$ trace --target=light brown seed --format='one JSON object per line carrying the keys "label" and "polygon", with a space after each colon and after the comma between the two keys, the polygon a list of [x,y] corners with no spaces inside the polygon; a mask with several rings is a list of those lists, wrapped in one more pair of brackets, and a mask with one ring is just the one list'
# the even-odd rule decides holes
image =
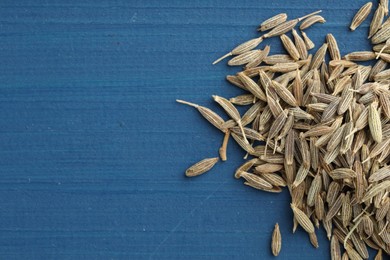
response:
{"label": "light brown seed", "polygon": [[301,36],[298,33],[295,29],[292,29],[292,34],[294,38],[294,42],[297,49],[301,58],[303,59],[307,59],[308,57],[308,51],[305,43]]}
{"label": "light brown seed", "polygon": [[368,114],[368,122],[371,135],[375,142],[380,143],[382,140],[382,126],[379,113],[378,112],[377,108],[378,104],[377,102],[373,102],[369,107]]}
{"label": "light brown seed", "polygon": [[382,260],[383,259],[382,256],[382,249],[379,249],[379,250],[374,259],[375,260]]}
{"label": "light brown seed", "polygon": [[332,234],[330,249],[331,247],[331,259],[334,260],[341,260],[341,254],[339,242],[337,238],[333,235]]}
{"label": "light brown seed", "polygon": [[250,50],[235,57],[230,60],[229,59],[228,65],[231,66],[239,66],[250,62],[256,59],[260,56],[261,56],[262,52],[261,50]]}
{"label": "light brown seed", "polygon": [[371,38],[380,28],[382,24],[385,13],[385,11],[384,7],[380,4],[379,3],[378,7],[375,12],[370,25],[369,35],[368,38]]}
{"label": "light brown seed", "polygon": [[309,189],[307,196],[307,205],[311,207],[314,206],[316,197],[318,196],[322,188],[322,179],[320,174],[317,174],[314,178]]}
{"label": "light brown seed", "polygon": [[313,232],[314,233],[309,233],[309,238],[312,245],[316,248],[320,247],[319,246],[317,237],[315,233]]}
{"label": "light brown seed", "polygon": [[182,100],[175,100],[179,103],[185,104],[196,108],[201,114],[204,118],[217,128],[221,130],[221,131],[225,131],[223,127],[221,126],[224,124],[224,120],[217,114],[210,109],[200,106],[196,104],[192,103]]}
{"label": "light brown seed", "polygon": [[332,60],[341,60],[341,57],[339,49],[338,44],[334,36],[330,33],[328,34],[327,34],[326,38],[328,46],[328,49]]}
{"label": "light brown seed", "polygon": [[319,69],[323,61],[324,61],[325,55],[327,51],[328,46],[327,43],[325,43],[317,50],[316,54],[313,57],[310,67],[312,69]]}
{"label": "light brown seed", "polygon": [[254,95],[250,94],[243,94],[245,95],[240,95],[229,99],[230,102],[236,105],[250,105],[252,104],[254,99]]}
{"label": "light brown seed", "polygon": [[366,193],[363,198],[363,201],[367,201],[375,196],[381,192],[386,190],[390,189],[390,180],[386,180],[376,185],[373,185]]}
{"label": "light brown seed", "polygon": [[350,28],[353,31],[365,20],[371,11],[372,7],[372,2],[368,2],[359,9],[359,10],[355,15],[351,23]]}
{"label": "light brown seed", "polygon": [[213,95],[213,99],[221,106],[232,119],[235,120],[240,127],[241,128],[245,143],[249,143],[248,142],[246,138],[245,133],[243,129],[243,127],[241,123],[241,117],[238,111],[230,101],[222,97],[215,95]]}
{"label": "light brown seed", "polygon": [[388,11],[389,1],[387,0],[381,0],[379,1],[382,7],[383,6],[384,8],[384,12],[387,17],[389,10]]}
{"label": "light brown seed", "polygon": [[188,177],[194,177],[202,174],[210,170],[219,160],[218,156],[214,158],[208,158],[204,159],[193,165],[186,170],[185,175]]}
{"label": "light brown seed", "polygon": [[263,22],[261,24],[258,29],[258,31],[264,31],[269,30],[273,28],[286,21],[287,19],[287,14],[285,13],[282,13],[278,14],[269,18]]}
{"label": "light brown seed", "polygon": [[358,52],[353,52],[348,54],[344,56],[345,59],[351,61],[367,61],[376,59],[376,55],[374,52],[370,51],[356,51]]}
{"label": "light brown seed", "polygon": [[247,182],[255,185],[264,189],[271,189],[273,188],[272,184],[271,184],[259,176],[251,173],[245,172],[241,172],[240,177],[244,178]]}
{"label": "light brown seed", "polygon": [[271,246],[272,252],[274,256],[278,256],[281,250],[282,243],[282,239],[278,223],[276,223],[274,229],[272,236],[272,242]]}
{"label": "light brown seed", "polygon": [[213,65],[230,56],[235,55],[243,54],[244,53],[254,49],[255,48],[263,41],[264,37],[262,35],[261,37],[255,38],[245,42],[241,44],[236,47],[230,52],[224,55],[212,63]]}
{"label": "light brown seed", "polygon": [[273,87],[276,91],[279,97],[288,104],[292,106],[297,106],[297,101],[291,92],[285,87],[281,84],[275,81],[272,81],[272,85]]}
{"label": "light brown seed", "polygon": [[310,233],[314,233],[315,231],[313,223],[311,221],[303,211],[297,207],[292,202],[290,205],[293,211],[294,215],[294,216],[297,221],[306,232]]}
{"label": "light brown seed", "polygon": [[388,40],[390,36],[390,24],[384,26],[377,32],[374,35],[371,39],[371,43],[374,44],[379,44],[384,42]]}
{"label": "light brown seed", "polygon": [[330,220],[338,213],[341,208],[343,199],[344,199],[345,194],[343,193],[341,193],[341,194],[329,208],[329,209],[326,215],[325,220],[329,221]]}
{"label": "light brown seed", "polygon": [[248,91],[261,100],[265,101],[267,100],[266,96],[264,92],[258,84],[249,77],[247,76],[242,72],[241,72],[237,74],[237,76]]}
{"label": "light brown seed", "polygon": [[310,27],[311,26],[316,23],[325,23],[326,21],[322,16],[318,15],[314,15],[305,19],[301,24],[299,28],[301,29],[299,30],[304,30]]}
{"label": "light brown seed", "polygon": [[281,40],[284,47],[291,57],[295,60],[299,60],[300,56],[300,55],[294,43],[293,42],[287,35],[283,34],[280,37]]}
{"label": "light brown seed", "polygon": [[255,68],[256,67],[262,63],[263,61],[268,55],[270,51],[270,45],[266,45],[264,49],[262,50],[260,54],[251,61],[246,64],[245,67],[246,70]]}
{"label": "light brown seed", "polygon": [[307,35],[304,31],[301,31],[302,36],[308,50],[310,50],[314,48],[315,46],[315,45]]}

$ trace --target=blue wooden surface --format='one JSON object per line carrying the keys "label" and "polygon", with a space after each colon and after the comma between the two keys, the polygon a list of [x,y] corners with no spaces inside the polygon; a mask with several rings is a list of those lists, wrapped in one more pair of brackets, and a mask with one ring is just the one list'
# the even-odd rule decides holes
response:
{"label": "blue wooden surface", "polygon": [[[175,103],[176,98],[188,100],[222,111],[212,102],[210,95],[234,96],[242,92],[225,82],[224,76],[237,70],[223,63],[211,67],[211,62],[239,43],[256,36],[256,27],[262,20],[281,12],[287,12],[290,17],[297,17],[321,8],[328,23],[314,26],[306,31],[319,47],[327,33],[332,32],[338,40],[343,54],[356,50],[367,50],[370,46],[366,39],[368,21],[354,33],[347,31],[352,16],[365,1],[330,0],[280,1],[247,0],[237,1],[161,1],[89,0],[85,1],[1,0],[0,11],[0,259],[265,259],[271,259],[270,238],[274,223],[279,221],[283,238],[283,247],[279,259],[329,259],[329,246],[323,231],[318,232],[320,249],[312,249],[307,235],[301,230],[292,235],[292,214],[289,209],[288,193],[269,194],[250,189],[233,178],[233,171],[242,161],[243,152],[232,141],[228,146],[228,162],[218,164],[211,172],[198,178],[186,179],[183,173],[187,166],[205,157],[216,156],[223,136],[201,118],[195,110]],[[277,39],[270,39],[272,53],[281,52],[280,44]]]}

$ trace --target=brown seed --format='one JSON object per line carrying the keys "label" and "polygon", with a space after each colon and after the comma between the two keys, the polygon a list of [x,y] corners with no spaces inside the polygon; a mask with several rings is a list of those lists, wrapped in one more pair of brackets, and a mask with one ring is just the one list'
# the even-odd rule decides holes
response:
{"label": "brown seed", "polygon": [[315,202],[315,200],[317,196],[321,190],[322,186],[322,179],[320,174],[317,174],[312,182],[307,195],[307,205],[311,207],[314,206]]}
{"label": "brown seed", "polygon": [[320,66],[324,60],[326,52],[328,47],[327,43],[324,43],[317,51],[312,60],[310,67],[312,69],[319,69]]}
{"label": "brown seed", "polygon": [[242,54],[254,49],[255,48],[262,42],[264,37],[262,35],[261,37],[255,38],[241,44],[236,47],[230,52],[228,53],[216,60],[212,63],[213,65],[219,62],[229,56]]}
{"label": "brown seed", "polygon": [[390,35],[390,24],[389,24],[385,26],[384,26],[377,32],[374,35],[371,39],[372,44],[379,44],[384,42],[388,40]]}
{"label": "brown seed", "polygon": [[232,119],[235,120],[240,127],[244,138],[244,142],[247,143],[249,143],[246,138],[245,133],[243,129],[243,127],[241,123],[241,119],[240,115],[238,111],[231,102],[224,98],[216,95],[213,95],[213,99],[221,106]]}
{"label": "brown seed", "polygon": [[266,101],[267,99],[264,92],[263,91],[260,86],[249,77],[247,76],[242,72],[241,72],[237,74],[237,76],[241,81],[245,88],[255,96],[261,100]]}
{"label": "brown seed", "polygon": [[272,252],[274,256],[278,256],[281,250],[282,242],[281,234],[280,231],[278,223],[276,223],[274,229],[272,236],[272,242],[271,246]]}
{"label": "brown seed", "polygon": [[373,102],[369,107],[368,112],[368,122],[371,135],[375,142],[380,143],[382,140],[382,126],[379,113],[378,112],[377,108],[378,104],[377,102]]}
{"label": "brown seed", "polygon": [[217,114],[211,110],[205,107],[200,106],[196,104],[181,100],[175,100],[179,103],[185,104],[196,108],[201,114],[204,118],[217,128],[221,130],[221,131],[225,131],[222,126],[224,124],[224,120]]}
{"label": "brown seed", "polygon": [[315,46],[315,45],[307,35],[304,31],[301,31],[302,36],[308,50],[310,50],[314,48]]}
{"label": "brown seed", "polygon": [[384,12],[387,17],[389,10],[388,11],[389,1],[387,0],[381,0],[379,1],[382,7],[383,6],[384,8]]}
{"label": "brown seed", "polygon": [[250,62],[256,59],[262,55],[262,51],[260,50],[250,50],[235,57],[230,60],[229,59],[228,65],[231,66],[239,66]]}
{"label": "brown seed", "polygon": [[359,10],[355,15],[351,23],[350,28],[353,31],[365,20],[371,11],[372,7],[372,2],[368,2],[359,9]]}
{"label": "brown seed", "polygon": [[343,193],[341,193],[341,194],[329,208],[328,213],[326,215],[325,220],[329,221],[330,220],[338,213],[341,208],[343,199],[344,199],[345,194]]}
{"label": "brown seed", "polygon": [[337,238],[333,235],[331,239],[331,244],[330,249],[331,247],[331,259],[334,260],[341,260],[341,254],[339,242]]}
{"label": "brown seed", "polygon": [[371,38],[380,28],[382,24],[385,13],[385,10],[381,4],[379,4],[377,9],[375,12],[370,25],[369,35],[368,38]]}
{"label": "brown seed", "polygon": [[303,59],[307,59],[308,57],[308,51],[305,43],[301,36],[298,33],[295,29],[292,29],[292,34],[294,38],[295,45],[298,51],[301,58]]}
{"label": "brown seed", "polygon": [[344,56],[345,59],[351,61],[367,61],[376,59],[376,55],[374,52],[370,51],[359,51],[357,52],[353,52],[348,54]]}
{"label": "brown seed", "polygon": [[331,58],[331,59],[336,60],[341,60],[341,57],[339,49],[337,42],[335,38],[331,33],[327,34],[326,38],[328,45],[328,50],[330,54]]}
{"label": "brown seed", "polygon": [[269,30],[273,28],[286,21],[287,19],[287,14],[285,13],[281,13],[271,17],[260,24],[258,31],[264,31]]}
{"label": "brown seed", "polygon": [[376,185],[373,185],[366,193],[363,198],[363,201],[367,201],[375,196],[381,192],[389,189],[390,187],[390,180],[386,180]]}
{"label": "brown seed", "polygon": [[295,60],[299,60],[300,56],[300,55],[296,47],[293,42],[289,37],[284,34],[283,33],[280,37],[281,40],[284,47],[291,57]]}
{"label": "brown seed", "polygon": [[185,175],[188,177],[192,177],[200,175],[208,171],[218,162],[219,158],[217,157],[213,158],[208,158],[204,159],[193,165],[186,170]]}
{"label": "brown seed", "polygon": [[292,203],[290,204],[294,214],[294,216],[297,221],[301,226],[304,230],[310,234],[315,232],[314,226],[310,220],[304,212],[297,207]]}
{"label": "brown seed", "polygon": [[311,26],[316,23],[325,23],[326,21],[322,16],[318,15],[314,15],[305,19],[301,24],[299,28],[301,29],[299,30],[304,30],[310,27]]}

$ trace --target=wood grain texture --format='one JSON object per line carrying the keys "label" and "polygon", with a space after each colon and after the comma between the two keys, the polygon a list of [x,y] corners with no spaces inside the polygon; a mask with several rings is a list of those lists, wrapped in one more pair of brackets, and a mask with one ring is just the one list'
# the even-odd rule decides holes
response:
{"label": "wood grain texture", "polygon": [[[235,72],[237,68],[228,68],[225,62],[211,67],[211,62],[238,44],[258,35],[256,29],[260,22],[280,12],[296,17],[321,8],[327,23],[310,27],[306,32],[319,48],[329,31],[337,38],[342,54],[370,48],[366,37],[369,23],[364,23],[352,34],[348,29],[350,18],[365,1],[287,1],[242,1],[116,0],[22,1],[1,0],[0,8],[0,256],[4,259],[273,259],[269,246],[273,225],[279,221],[284,243],[278,259],[329,259],[329,246],[324,233],[320,231],[318,237],[320,248],[316,250],[311,247],[307,235],[301,230],[292,236],[292,214],[289,208],[290,200],[286,192],[278,195],[252,190],[233,178],[234,169],[242,163],[244,154],[232,141],[228,146],[228,162],[218,164],[208,173],[195,179],[185,179],[184,172],[187,167],[203,158],[216,156],[224,135],[207,123],[196,110],[173,102],[177,97],[210,107],[223,114],[211,98],[212,93],[229,97],[243,93],[223,80],[225,76]],[[272,54],[282,50],[277,39],[269,39]]]}

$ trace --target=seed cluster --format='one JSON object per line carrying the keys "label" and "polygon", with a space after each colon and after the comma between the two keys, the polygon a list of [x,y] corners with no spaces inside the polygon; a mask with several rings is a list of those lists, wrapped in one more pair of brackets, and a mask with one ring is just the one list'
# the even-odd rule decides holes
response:
{"label": "seed cluster", "polygon": [[[242,71],[234,75],[228,75],[227,80],[247,93],[228,99],[214,94],[213,98],[232,119],[226,121],[210,109],[182,100],[176,101],[195,107],[205,119],[224,133],[223,142],[219,151],[222,161],[227,160],[226,149],[230,135],[247,154],[245,163],[236,170],[235,177],[244,179],[244,184],[259,190],[276,193],[281,192],[283,187],[287,187],[292,199],[291,204],[293,215],[293,231],[300,226],[306,231],[313,246],[318,247],[315,229],[323,226],[329,239],[332,259],[365,259],[369,258],[367,246],[379,251],[375,259],[382,259],[382,254],[390,254],[390,70],[386,67],[390,60],[390,18],[383,22],[388,12],[388,1],[381,0],[372,19],[368,35],[374,45],[372,51],[360,51],[341,56],[337,42],[333,34],[327,34],[326,41],[313,55],[308,52],[315,46],[303,30],[317,23],[324,23],[325,19],[316,12],[288,21],[287,14],[282,13],[268,19],[260,25],[258,31],[266,33],[240,45],[213,63],[214,64],[227,57],[236,55],[227,63],[232,66],[244,66]],[[218,158],[209,158],[193,165],[186,172],[187,177],[196,176],[208,171],[218,162]],[[287,54],[270,54],[271,48],[267,45],[262,49],[256,49],[266,38],[279,36]],[[350,29],[355,31],[370,14],[373,4],[369,2],[360,8],[351,22]],[[272,253],[277,256],[281,249],[281,234],[277,223],[272,238]],[[375,66],[364,66],[357,62],[376,60]],[[240,114],[235,106],[250,106],[244,114]],[[299,24],[300,35],[294,28]],[[330,58],[326,61],[327,52]]]}

